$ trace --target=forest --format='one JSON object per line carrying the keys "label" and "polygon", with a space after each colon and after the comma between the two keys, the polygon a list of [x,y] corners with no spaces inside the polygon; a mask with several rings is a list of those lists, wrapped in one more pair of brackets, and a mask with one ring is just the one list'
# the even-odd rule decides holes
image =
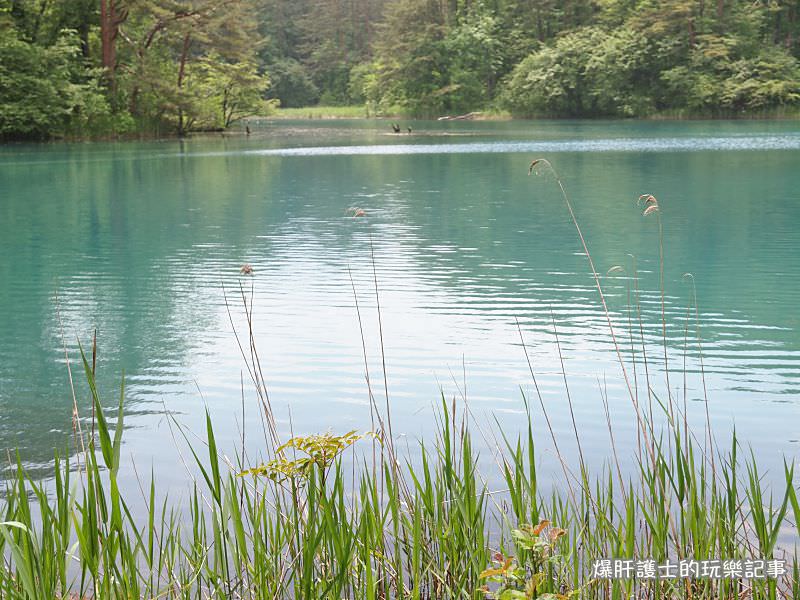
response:
{"label": "forest", "polygon": [[0,140],[180,135],[195,131],[220,131],[247,117],[264,116],[280,106],[363,105],[366,114],[429,117],[477,111],[504,113],[517,117],[614,117],[655,118],[796,116],[800,110],[800,0],[43,0],[0,0]]}

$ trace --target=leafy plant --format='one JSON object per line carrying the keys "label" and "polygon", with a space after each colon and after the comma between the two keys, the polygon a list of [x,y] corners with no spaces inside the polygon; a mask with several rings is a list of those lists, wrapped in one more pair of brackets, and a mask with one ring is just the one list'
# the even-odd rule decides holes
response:
{"label": "leafy plant", "polygon": [[558,541],[563,537],[568,535],[565,529],[551,526],[550,520],[543,519],[536,526],[524,524],[511,532],[515,544],[522,558],[507,557],[498,551],[492,558],[496,565],[480,572],[479,579],[498,585],[493,591],[487,584],[481,589],[487,596],[499,600],[528,600],[535,598],[565,600],[579,594],[581,590],[555,593],[549,592],[539,593],[540,588],[544,587],[547,581],[553,579],[552,570],[562,570],[566,565],[565,557],[558,551]]}
{"label": "leafy plant", "polygon": [[[329,433],[294,437],[276,450],[276,458],[262,465],[243,471],[239,475],[267,476],[274,481],[278,481],[300,477],[308,477],[310,470],[316,467],[325,473],[337,457],[345,450],[356,442],[369,436],[377,437],[372,431],[360,435],[354,430],[339,436]],[[291,459],[286,456],[287,449],[298,450],[308,456]]]}

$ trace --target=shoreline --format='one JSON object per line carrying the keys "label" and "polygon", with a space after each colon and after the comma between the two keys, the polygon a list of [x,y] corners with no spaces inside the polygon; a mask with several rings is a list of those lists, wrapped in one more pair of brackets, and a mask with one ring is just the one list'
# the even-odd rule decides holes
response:
{"label": "shoreline", "polygon": [[472,113],[467,119],[462,115],[446,115],[439,117],[420,117],[404,114],[382,115],[371,115],[355,114],[355,108],[362,112],[364,107],[312,107],[299,109],[280,109],[274,114],[244,119],[228,129],[217,131],[202,131],[190,132],[184,135],[172,134],[151,135],[146,133],[133,133],[121,135],[108,135],[89,137],[67,137],[44,139],[12,139],[0,140],[0,148],[21,145],[44,146],[54,144],[75,144],[88,143],[172,141],[214,137],[247,137],[244,129],[245,123],[278,123],[292,121],[319,122],[331,121],[388,122],[395,120],[436,123],[511,122],[531,123],[538,122],[570,122],[593,123],[704,122],[714,123],[727,122],[800,122],[800,108],[797,113],[730,116],[714,116],[697,114],[688,116],[661,114],[644,117],[554,117],[550,116],[532,117],[517,117],[509,113],[485,112]]}

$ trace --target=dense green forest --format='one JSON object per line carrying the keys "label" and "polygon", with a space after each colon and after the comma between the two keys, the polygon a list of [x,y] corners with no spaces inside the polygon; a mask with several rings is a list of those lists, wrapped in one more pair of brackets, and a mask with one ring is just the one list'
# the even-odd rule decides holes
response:
{"label": "dense green forest", "polygon": [[372,114],[442,115],[489,109],[504,110],[518,116],[590,117],[719,116],[794,114],[800,109],[800,0],[86,0],[0,0],[0,137],[35,139],[135,134],[162,135],[226,128],[243,117],[266,114],[275,106],[295,107],[317,104],[364,104]]}

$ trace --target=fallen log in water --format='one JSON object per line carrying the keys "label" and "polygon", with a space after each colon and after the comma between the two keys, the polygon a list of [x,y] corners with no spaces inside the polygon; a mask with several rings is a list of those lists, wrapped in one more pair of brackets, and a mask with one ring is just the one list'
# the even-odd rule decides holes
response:
{"label": "fallen log in water", "polygon": [[439,121],[464,120],[470,120],[475,118],[481,115],[481,112],[472,112],[461,115],[455,116],[442,116],[437,119]]}

